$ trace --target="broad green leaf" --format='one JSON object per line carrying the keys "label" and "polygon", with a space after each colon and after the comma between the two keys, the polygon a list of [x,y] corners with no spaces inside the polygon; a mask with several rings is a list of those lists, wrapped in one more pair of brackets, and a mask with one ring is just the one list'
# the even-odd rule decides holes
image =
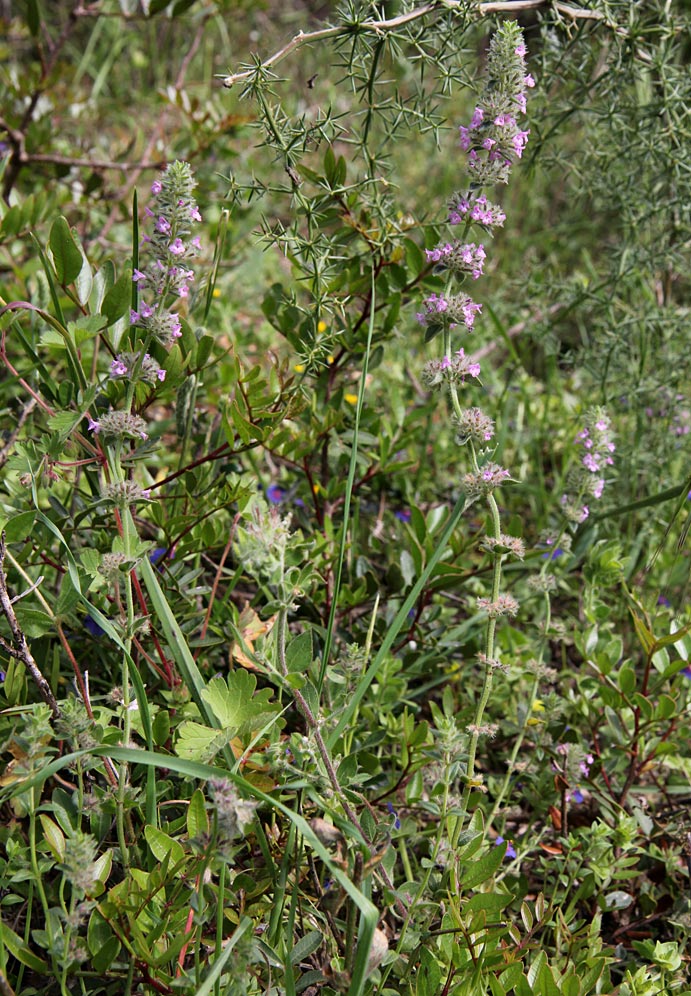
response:
{"label": "broad green leaf", "polygon": [[52,254],[58,281],[63,287],[71,284],[78,276],[82,270],[83,262],[82,252],[75,241],[67,221],[64,217],[60,216],[52,225],[49,239],[49,243]]}
{"label": "broad green leaf", "polygon": [[290,961],[292,965],[297,965],[315,951],[322,944],[323,938],[323,934],[319,931],[315,930],[308,933],[297,942],[290,953]]}
{"label": "broad green leaf", "polygon": [[174,748],[177,755],[182,758],[207,762],[213,760],[217,753],[229,744],[235,734],[232,730],[228,732],[221,732],[217,729],[213,729],[192,721],[183,721],[178,728],[178,733]]}
{"label": "broad green leaf", "polygon": [[463,871],[459,884],[463,890],[469,890],[492,879],[493,875],[502,863],[507,845],[504,843],[494,847],[486,854],[475,861]]}
{"label": "broad green leaf", "polygon": [[307,630],[291,640],[286,649],[286,663],[289,672],[301,672],[307,670],[313,661],[312,636],[311,630]]}
{"label": "broad green leaf", "polygon": [[169,856],[170,865],[176,865],[184,859],[185,855],[184,849],[179,842],[162,831],[153,826],[147,825],[144,830],[144,834],[150,849],[156,859],[160,862]]}
{"label": "broad green leaf", "polygon": [[248,732],[259,727],[271,717],[279,712],[279,706],[269,702],[272,694],[271,688],[255,692],[257,680],[255,675],[243,669],[228,673],[227,683],[220,677],[213,678],[201,692],[202,699],[210,708],[217,719],[220,727],[226,732],[233,731],[237,733]]}
{"label": "broad green leaf", "polygon": [[100,309],[101,313],[107,320],[107,325],[111,326],[119,319],[128,313],[131,301],[132,285],[131,272],[125,271],[105,294]]}

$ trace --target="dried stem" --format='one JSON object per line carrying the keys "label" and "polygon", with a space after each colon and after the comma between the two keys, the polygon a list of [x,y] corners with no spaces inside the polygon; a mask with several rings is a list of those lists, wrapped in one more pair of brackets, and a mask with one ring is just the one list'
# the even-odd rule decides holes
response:
{"label": "dried stem", "polygon": [[4,531],[0,536],[0,607],[9,625],[12,635],[12,644],[8,643],[4,638],[0,637],[0,646],[6,653],[22,662],[32,676],[42,698],[50,708],[54,718],[58,718],[60,714],[59,708],[48,682],[38,667],[32,655],[23,632],[19,625],[7,587],[4,565],[6,551]]}

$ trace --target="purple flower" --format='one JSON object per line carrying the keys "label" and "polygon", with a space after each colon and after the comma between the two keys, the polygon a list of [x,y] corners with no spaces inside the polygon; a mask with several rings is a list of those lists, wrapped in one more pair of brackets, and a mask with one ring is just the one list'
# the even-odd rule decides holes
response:
{"label": "purple flower", "polygon": [[401,822],[399,818],[396,810],[391,802],[387,802],[387,809],[389,813],[394,817],[393,827],[396,831],[401,829]]}
{"label": "purple flower", "polygon": [[[512,842],[508,841],[506,850],[505,855],[505,859],[511,859],[516,858],[516,852]],[[505,839],[501,836],[497,836],[495,840],[495,846],[499,846],[505,842]]]}
{"label": "purple flower", "polygon": [[394,516],[400,521],[405,523],[410,522],[412,515],[411,510],[406,508],[407,509],[399,509],[394,512]]}
{"label": "purple flower", "polygon": [[679,672],[679,674],[684,676],[686,678],[691,678],[691,665],[687,665],[686,667]]}
{"label": "purple flower", "polygon": [[665,596],[661,595],[657,599],[657,604],[666,607],[670,607],[671,603]]}
{"label": "purple flower", "polygon": [[152,182],[151,189],[152,194],[157,195],[161,193],[162,189],[162,183],[157,179]]}
{"label": "purple flower", "polygon": [[84,627],[92,636],[98,637],[102,636],[105,632],[91,615],[87,615],[84,620]]}
{"label": "purple flower", "polygon": [[285,489],[276,484],[272,484],[267,487],[265,492],[267,500],[272,504],[278,504],[285,500],[286,494]]}
{"label": "purple flower", "polygon": [[571,794],[571,801],[579,805],[583,803],[585,798],[580,788],[576,788]]}

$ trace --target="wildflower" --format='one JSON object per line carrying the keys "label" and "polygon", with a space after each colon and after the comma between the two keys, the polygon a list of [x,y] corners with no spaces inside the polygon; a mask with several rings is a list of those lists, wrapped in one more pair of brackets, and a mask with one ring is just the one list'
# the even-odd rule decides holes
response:
{"label": "wildflower", "polygon": [[510,478],[510,472],[495,463],[491,462],[486,464],[480,471],[467,473],[463,479],[463,487],[467,497],[471,500],[490,494],[493,490]]}
{"label": "wildflower", "polygon": [[519,604],[515,598],[509,594],[499,594],[495,600],[484,597],[477,598],[477,606],[480,611],[485,611],[491,619],[504,615],[515,617],[518,611]]}
{"label": "wildflower", "polygon": [[484,262],[486,258],[484,247],[474,243],[464,244],[457,241],[452,243],[441,244],[431,250],[425,250],[428,261],[437,263],[437,269],[444,269],[460,275],[471,273],[472,279],[477,279],[482,275]]}
{"label": "wildflower", "polygon": [[[477,407],[463,410],[460,416],[454,418],[456,430],[455,442],[459,445],[464,445],[471,441],[477,447],[481,447],[493,438],[495,429],[495,422]],[[476,365],[478,369],[479,375],[479,365]]]}
{"label": "wildflower", "polygon": [[477,660],[483,667],[488,668],[493,671],[496,670],[500,670],[505,673],[509,673],[509,666],[505,664],[497,658],[491,658],[481,652],[477,654]]}
{"label": "wildflower", "polygon": [[222,843],[244,835],[246,827],[252,822],[257,805],[256,801],[244,800],[239,796],[233,783],[225,778],[213,779],[208,782],[217,815],[219,835],[222,839]]}
{"label": "wildflower", "polygon": [[401,830],[401,821],[392,803],[387,801],[387,809],[389,813],[394,817],[393,824],[393,830]]}
{"label": "wildflower", "polygon": [[149,439],[146,430],[147,425],[142,417],[123,411],[117,411],[112,409],[100,416],[99,420],[94,420],[89,417],[87,429],[95,434],[102,434],[106,436],[125,438],[140,438],[144,440]]}
{"label": "wildflower", "polygon": [[517,857],[516,851],[511,841],[506,841],[503,837],[498,835],[495,839],[495,846],[499,846],[506,842],[507,845],[505,855],[505,859],[513,859]]}
{"label": "wildflower", "polygon": [[139,308],[131,311],[130,322],[168,347],[180,334],[180,319],[171,309],[175,300],[189,296],[189,287],[195,273],[181,262],[195,257],[201,249],[199,236],[192,236],[192,225],[202,219],[193,197],[195,183],[189,163],[176,162],[169,165],[160,178],[153,183],[151,189],[155,199],[155,210],[147,209],[147,217],[155,218],[152,235],[146,237],[150,258],[144,269],[134,269],[133,282],[146,287],[149,300],[140,304]]}
{"label": "wildflower", "polygon": [[394,512],[394,516],[400,521],[404,523],[410,522],[412,515],[411,509],[399,509]]}
{"label": "wildflower", "polygon": [[447,298],[443,295],[432,294],[424,301],[425,311],[416,314],[416,319],[427,328],[426,340],[428,341],[445,328],[452,329],[460,324],[464,324],[469,332],[473,330],[475,315],[481,311],[482,305],[475,302],[466,294],[451,295]]}
{"label": "wildflower", "polygon": [[464,384],[467,376],[478,378],[480,373],[480,364],[471,361],[470,357],[466,356],[465,352],[462,347],[451,357],[446,356],[439,360],[431,360],[423,367],[422,377],[426,384],[431,388],[444,384],[449,385]]}
{"label": "wildflower", "polygon": [[148,353],[143,356],[139,362],[141,354],[126,352],[117,355],[111,363],[110,374],[112,378],[129,377],[130,379],[135,376],[137,380],[152,384],[165,381],[166,373]]}
{"label": "wildflower", "polygon": [[139,501],[150,500],[151,496],[151,489],[143,489],[133,481],[129,480],[110,482],[103,487],[101,494],[106,500],[110,500],[120,507],[126,507]]}
{"label": "wildflower", "polygon": [[268,501],[273,504],[280,504],[285,498],[286,494],[285,489],[276,484],[272,484],[267,487],[265,494]]}
{"label": "wildflower", "polygon": [[510,554],[521,560],[525,557],[525,546],[523,540],[519,537],[515,537],[507,534],[501,533],[499,538],[487,536],[482,541],[481,545],[487,552],[491,553]]}
{"label": "wildflower", "polygon": [[601,408],[594,408],[587,411],[584,428],[576,435],[576,442],[584,451],[578,467],[571,471],[567,479],[566,492],[561,499],[562,508],[568,520],[579,524],[586,520],[589,514],[589,505],[583,503],[583,499],[588,497],[598,499],[602,496],[605,484],[604,469],[614,463],[612,455],[615,451],[609,419]]}
{"label": "wildflower", "polygon": [[464,224],[468,218],[488,229],[495,227],[501,227],[506,219],[506,215],[501,208],[489,202],[485,195],[470,194],[466,196],[457,193],[453,195],[449,204],[448,220],[450,225]]}
{"label": "wildflower", "polygon": [[73,888],[83,893],[89,893],[94,887],[97,880],[97,865],[96,861],[97,841],[92,835],[75,829],[64,841],[64,856],[60,867],[64,876]]}

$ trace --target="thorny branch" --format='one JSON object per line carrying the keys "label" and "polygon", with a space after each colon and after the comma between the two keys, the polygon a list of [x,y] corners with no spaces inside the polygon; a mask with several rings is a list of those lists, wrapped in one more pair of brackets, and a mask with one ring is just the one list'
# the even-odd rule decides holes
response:
{"label": "thorny branch", "polygon": [[[626,35],[625,29],[610,22],[602,12],[585,8],[581,8],[556,0],[493,0],[493,2],[480,2],[473,11],[481,16],[497,13],[517,13],[546,6],[550,7],[556,12],[574,21],[581,20],[602,21],[619,34]],[[223,84],[228,89],[238,82],[249,79],[259,68],[267,69],[278,63],[290,53],[306,44],[328,38],[352,33],[353,25],[345,24],[321,29],[306,33],[301,30],[279,50],[256,66],[224,77]],[[404,14],[386,20],[366,20],[356,26],[358,31],[380,34],[390,31],[430,14],[458,11],[468,12],[467,0],[434,0]]]}
{"label": "thorny branch", "polygon": [[5,552],[6,552],[4,531],[0,536],[0,607],[9,625],[12,635],[12,642],[10,643],[0,636],[0,646],[8,655],[21,661],[25,666],[31,675],[38,688],[40,695],[50,708],[55,719],[59,717],[60,713],[57,702],[47,681],[38,667],[32,655],[23,632],[18,622],[8,590],[4,568]]}

